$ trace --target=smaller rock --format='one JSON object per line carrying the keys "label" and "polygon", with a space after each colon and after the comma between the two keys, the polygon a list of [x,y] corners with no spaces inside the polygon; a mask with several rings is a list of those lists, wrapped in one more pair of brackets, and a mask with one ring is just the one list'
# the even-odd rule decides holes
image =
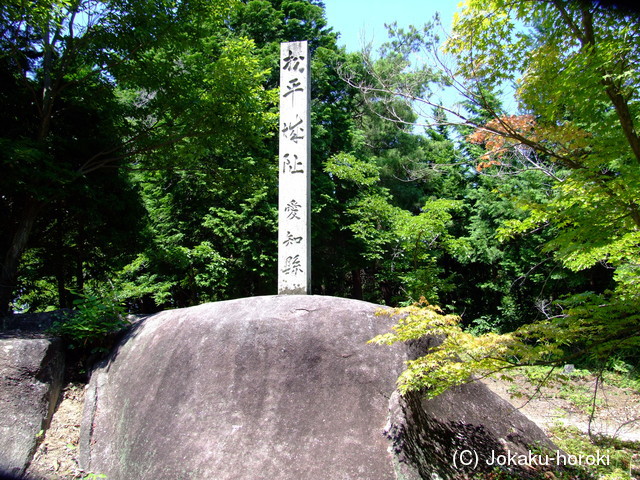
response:
{"label": "smaller rock", "polygon": [[54,323],[73,313],[72,309],[61,309],[56,311],[48,312],[21,314],[14,314],[0,319],[0,326],[3,333],[10,334],[14,334],[18,333],[22,335],[32,333],[41,334],[52,327]]}
{"label": "smaller rock", "polygon": [[60,339],[32,336],[31,338],[14,338],[8,337],[0,338],[0,422],[0,478],[21,475],[28,465],[43,434],[49,423],[54,411],[61,391],[64,374],[64,355]]}
{"label": "smaller rock", "polygon": [[396,392],[391,399],[389,421],[384,432],[391,441],[396,460],[395,466],[398,477],[407,480],[419,480],[427,478],[467,478],[482,472],[489,473],[497,467],[519,478],[529,478],[535,472],[522,462],[513,460],[501,465],[493,460],[508,455],[515,456],[535,453],[540,447],[552,451],[557,449],[538,426],[529,420],[510,404],[489,390],[484,383],[478,381],[449,389],[437,397],[427,400],[417,393],[411,393],[403,397]]}

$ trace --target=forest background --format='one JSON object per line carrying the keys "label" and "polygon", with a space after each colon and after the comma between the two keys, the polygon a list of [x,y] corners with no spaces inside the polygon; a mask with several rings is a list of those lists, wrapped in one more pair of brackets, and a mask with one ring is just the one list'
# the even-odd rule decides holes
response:
{"label": "forest background", "polygon": [[[277,293],[277,104],[279,42],[309,40],[312,59],[312,293],[350,297],[396,307],[423,299],[456,316],[456,326],[476,334],[493,334],[502,346],[509,331],[536,337],[536,359],[587,355],[638,364],[640,331],[640,207],[638,79],[640,32],[637,14],[596,4],[562,1],[509,3],[499,0],[470,0],[456,17],[451,38],[438,38],[437,20],[421,28],[390,28],[390,40],[379,51],[345,52],[327,22],[321,0],[174,1],[170,0],[9,0],[0,5],[0,219],[0,314],[100,305],[119,312],[146,313],[233,298]],[[435,99],[444,88],[457,90],[462,102],[445,106]],[[499,101],[503,91],[514,91],[519,111],[507,113]],[[501,354],[526,360],[528,353],[510,351]],[[448,352],[470,346],[462,341]]]}

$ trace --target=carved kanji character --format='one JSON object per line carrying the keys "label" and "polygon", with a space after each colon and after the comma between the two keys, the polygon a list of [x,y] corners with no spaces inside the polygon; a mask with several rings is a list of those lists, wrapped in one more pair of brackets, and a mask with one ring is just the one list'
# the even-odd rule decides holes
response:
{"label": "carved kanji character", "polygon": [[283,97],[288,97],[286,96],[292,95],[292,97],[295,92],[303,92],[304,90],[301,83],[298,78],[294,78],[290,80],[288,85],[286,85],[287,91],[283,95]]}
{"label": "carved kanji character", "polygon": [[282,270],[283,274],[288,274],[292,273],[292,274],[296,275],[303,272],[299,254],[294,256],[290,256],[285,259],[285,264]]}
{"label": "carved kanji character", "polygon": [[283,245],[288,246],[294,244],[300,244],[303,238],[304,237],[294,237],[289,230],[288,232],[287,230],[287,237],[285,241],[284,240]]}
{"label": "carved kanji character", "polygon": [[295,71],[304,72],[304,68],[300,67],[300,62],[305,60],[305,56],[298,56],[294,55],[290,49],[288,56],[283,59],[284,62],[283,69],[289,71]]}
{"label": "carved kanji character", "polygon": [[290,154],[285,154],[283,162],[283,173],[289,173],[293,174],[298,173],[304,173],[302,166],[302,162],[298,160],[298,156],[294,154],[292,157]]}
{"label": "carved kanji character", "polygon": [[299,140],[304,138],[303,131],[304,133],[303,121],[297,114],[296,116],[297,123],[292,122],[286,123],[285,122],[282,131],[283,135],[287,138],[295,143]]}

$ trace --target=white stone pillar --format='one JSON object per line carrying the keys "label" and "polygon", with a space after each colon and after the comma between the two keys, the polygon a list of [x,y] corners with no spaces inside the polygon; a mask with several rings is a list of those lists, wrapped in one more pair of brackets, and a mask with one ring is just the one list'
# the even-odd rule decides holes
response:
{"label": "white stone pillar", "polygon": [[310,65],[307,41],[281,44],[280,69],[280,122],[279,145],[279,210],[278,233],[278,294],[310,294],[311,276],[310,228]]}

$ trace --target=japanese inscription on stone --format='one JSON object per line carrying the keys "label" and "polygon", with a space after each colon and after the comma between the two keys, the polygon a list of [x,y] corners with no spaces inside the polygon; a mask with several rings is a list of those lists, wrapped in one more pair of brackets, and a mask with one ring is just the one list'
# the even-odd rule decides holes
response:
{"label": "japanese inscription on stone", "polygon": [[278,259],[278,294],[307,294],[310,290],[311,267],[310,252],[310,127],[309,57],[307,42],[281,43],[280,84],[279,190]]}

